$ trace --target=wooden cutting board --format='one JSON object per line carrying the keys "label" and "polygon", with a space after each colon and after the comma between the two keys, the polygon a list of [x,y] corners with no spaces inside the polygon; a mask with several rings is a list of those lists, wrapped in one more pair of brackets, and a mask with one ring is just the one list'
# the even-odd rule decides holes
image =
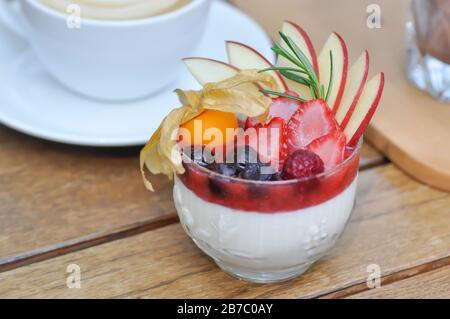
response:
{"label": "wooden cutting board", "polygon": [[366,22],[369,15],[366,10],[373,1],[367,0],[232,0],[234,4],[253,17],[278,41],[277,33],[281,26],[283,20],[292,20],[305,28],[312,38],[318,52],[330,33],[335,30],[342,35],[346,41],[349,49],[351,64],[367,48],[371,54],[371,76],[384,70],[387,81],[382,101],[369,129],[365,137],[370,141],[392,161],[407,173],[423,182],[438,188],[450,191],[450,104],[440,103],[411,85],[406,77],[405,24],[409,15],[409,0],[379,0],[375,2],[381,7],[382,25],[381,29],[369,29]]}

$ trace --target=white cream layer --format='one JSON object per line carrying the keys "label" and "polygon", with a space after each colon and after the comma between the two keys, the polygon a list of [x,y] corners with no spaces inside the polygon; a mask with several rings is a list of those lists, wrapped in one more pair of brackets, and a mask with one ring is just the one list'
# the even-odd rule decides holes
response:
{"label": "white cream layer", "polygon": [[181,221],[185,229],[203,251],[212,257],[230,265],[254,271],[267,271],[293,267],[305,263],[312,263],[322,256],[328,249],[332,247],[343,230],[350,215],[353,207],[357,182],[357,177],[348,188],[337,196],[319,205],[289,212],[271,213],[263,213],[242,211],[207,202],[200,198],[184,186],[184,184],[176,177],[173,194],[176,208]]}

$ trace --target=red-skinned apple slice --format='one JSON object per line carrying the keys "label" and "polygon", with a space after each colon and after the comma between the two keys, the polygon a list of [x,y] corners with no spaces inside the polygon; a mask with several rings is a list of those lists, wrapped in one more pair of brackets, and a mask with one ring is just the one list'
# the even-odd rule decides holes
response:
{"label": "red-skinned apple slice", "polygon": [[[231,41],[227,41],[226,43],[228,58],[231,65],[236,67],[242,70],[247,69],[257,69],[259,70],[273,67],[273,65],[262,55],[257,51],[249,46],[238,42]],[[288,88],[284,80],[278,72],[274,71],[266,72],[271,75],[275,78],[278,87],[275,89],[278,91],[284,92],[288,90]]]}
{"label": "red-skinned apple slice", "polygon": [[225,80],[234,76],[240,72],[240,69],[227,63],[216,60],[205,58],[192,57],[183,59],[183,60],[190,72],[199,83],[199,84],[204,85],[211,82],[217,82]]}
{"label": "red-skinned apple slice", "polygon": [[350,69],[347,82],[342,100],[336,112],[335,117],[341,128],[344,129],[348,123],[353,112],[362,94],[368,78],[369,68],[369,54],[367,49],[353,65]]}
{"label": "red-skinned apple slice", "polygon": [[282,28],[282,32],[291,38],[294,42],[304,53],[311,63],[315,71],[318,78],[320,78],[318,60],[316,52],[313,44],[306,31],[297,24],[290,21],[284,21]]}
{"label": "red-skinned apple slice", "polygon": [[[311,40],[305,31],[301,27],[294,23],[286,20],[283,24],[282,31],[285,34],[290,37],[299,48],[306,56],[309,60],[314,68],[319,79],[320,77],[319,70],[319,66],[317,56],[315,49]],[[300,97],[309,100],[311,99],[311,93],[309,87],[290,80],[286,80],[289,89],[298,93]],[[283,57],[278,56],[277,65],[279,67],[298,67],[294,65],[289,61]],[[286,44],[282,41],[281,46],[286,49],[289,50]]]}
{"label": "red-skinned apple slice", "polygon": [[[190,72],[200,85],[204,86],[206,83],[223,81],[234,76],[240,72],[240,69],[227,63],[220,61],[212,59],[206,58],[193,57],[182,59]],[[258,84],[248,83],[250,84],[245,84],[245,88],[249,90],[259,91],[261,88]],[[241,115],[237,115],[240,121],[245,121],[247,116]]]}
{"label": "red-skinned apple slice", "polygon": [[385,80],[384,73],[380,73],[368,82],[352,114],[348,123],[344,130],[348,143],[348,145],[352,147],[356,145],[359,139],[366,129],[380,101],[384,87]]}
{"label": "red-skinned apple slice", "polygon": [[347,80],[348,66],[348,53],[346,45],[340,34],[334,33],[330,35],[330,36],[324,46],[318,58],[320,78],[320,82],[324,85],[325,91],[327,93],[330,82],[330,74],[331,68],[330,51],[332,52],[333,60],[333,75],[331,89],[327,103],[334,114],[339,106],[343,96]]}

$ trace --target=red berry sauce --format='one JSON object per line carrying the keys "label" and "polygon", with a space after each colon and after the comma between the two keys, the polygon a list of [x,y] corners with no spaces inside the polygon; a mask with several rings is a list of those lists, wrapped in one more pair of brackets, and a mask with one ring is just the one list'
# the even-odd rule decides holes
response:
{"label": "red berry sauce", "polygon": [[223,176],[201,167],[194,163],[183,163],[186,172],[178,177],[184,185],[199,197],[206,201],[227,207],[239,210],[264,213],[274,213],[291,211],[309,207],[320,204],[335,197],[344,191],[354,180],[357,174],[359,166],[360,148],[360,143],[342,163],[330,170],[311,178],[276,182],[265,182],[251,181]]}

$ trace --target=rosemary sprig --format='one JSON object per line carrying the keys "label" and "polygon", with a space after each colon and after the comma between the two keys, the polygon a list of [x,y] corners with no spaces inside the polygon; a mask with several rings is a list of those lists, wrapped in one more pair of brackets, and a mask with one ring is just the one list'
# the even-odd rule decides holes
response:
{"label": "rosemary sprig", "polygon": [[270,67],[272,68],[267,68],[259,71],[259,72],[276,71],[277,71],[285,77],[293,81],[301,83],[305,85],[310,85],[311,82],[306,78],[303,76],[299,76],[297,73],[306,75],[307,73],[301,69],[289,67]]}
{"label": "rosemary sprig", "polygon": [[309,60],[306,56],[299,48],[290,37],[289,37],[282,32],[280,32],[280,36],[285,42],[291,50],[300,61],[308,75],[315,85],[315,89],[319,89],[319,83],[318,78],[316,74],[312,65]]}
{"label": "rosemary sprig", "polygon": [[[313,66],[305,54],[300,49],[291,38],[282,32],[280,32],[281,39],[286,45],[288,49],[283,48],[280,44],[276,44],[272,49],[276,54],[283,57],[292,63],[293,67],[273,67],[264,69],[259,71],[260,72],[276,71],[286,78],[290,80],[306,86],[309,88],[313,99],[321,98],[327,101],[330,95],[333,75],[333,58],[331,50],[330,52],[331,70],[329,84],[325,95],[325,86],[320,84],[316,73]],[[262,93],[285,97],[305,102],[305,100],[288,94],[267,90],[261,90]]]}
{"label": "rosemary sprig", "polygon": [[299,61],[286,50],[277,44],[275,44],[275,45],[272,49],[277,55],[281,55],[295,65],[296,65],[302,69],[304,69],[304,67],[301,63],[300,61]]}
{"label": "rosemary sprig", "polygon": [[261,89],[260,91],[265,94],[268,94],[283,97],[288,98],[299,101],[303,103],[307,102],[306,100],[299,97],[298,97],[288,94],[274,91],[265,89]]}
{"label": "rosemary sprig", "polygon": [[299,73],[306,74],[306,72],[300,69],[291,67],[269,67],[271,68],[266,68],[259,71],[259,72],[276,71],[283,71],[294,72]]}
{"label": "rosemary sprig", "polygon": [[306,78],[292,72],[286,71],[279,71],[280,74],[289,79],[295,82],[297,82],[307,86],[311,85],[311,81],[310,81]]}
{"label": "rosemary sprig", "polygon": [[310,85],[309,87],[311,95],[313,99],[317,99],[318,97],[315,90],[313,86]]}

